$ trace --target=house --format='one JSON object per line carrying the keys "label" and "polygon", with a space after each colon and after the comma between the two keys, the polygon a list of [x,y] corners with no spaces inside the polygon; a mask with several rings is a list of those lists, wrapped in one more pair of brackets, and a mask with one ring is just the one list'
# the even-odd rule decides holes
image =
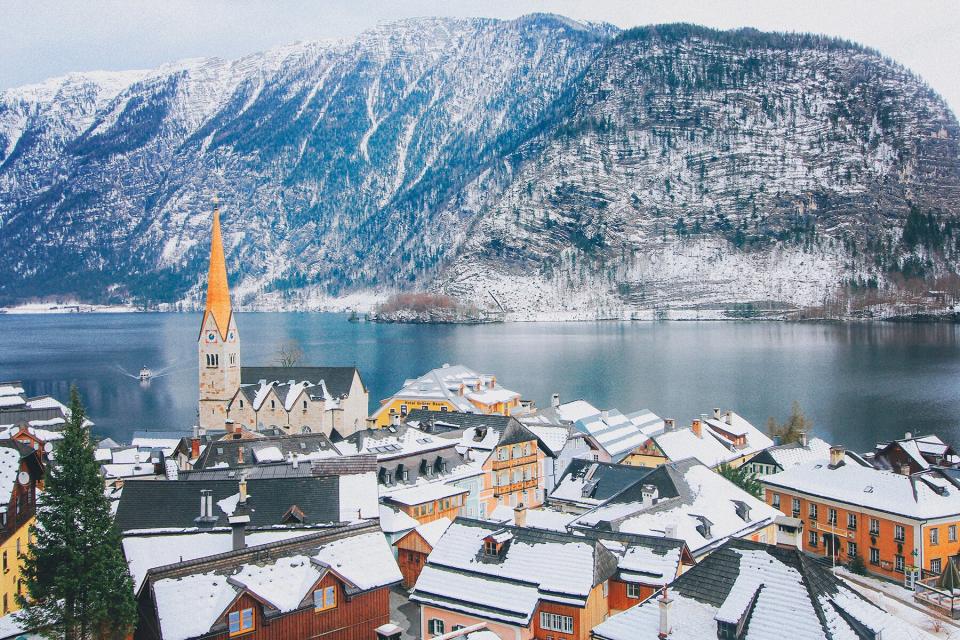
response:
{"label": "house", "polygon": [[498,506],[505,505],[513,507],[519,504],[529,507],[540,506],[544,500],[544,460],[546,447],[536,435],[515,419],[510,419],[501,432],[493,428],[479,427],[466,430],[461,441],[461,445],[475,451],[478,460],[483,459],[482,465],[484,485],[480,492],[480,517],[484,518]]}
{"label": "house", "polygon": [[935,435],[914,436],[908,431],[902,439],[878,443],[873,451],[863,456],[875,467],[900,473],[917,473],[928,470],[932,467],[960,467],[960,457],[952,447]]}
{"label": "house", "polygon": [[381,529],[392,549],[395,557],[397,556],[397,550],[394,543],[421,524],[418,521],[401,510],[392,507],[381,503],[379,510],[379,521]]}
{"label": "house", "polygon": [[628,488],[640,482],[651,473],[652,469],[627,465],[576,459],[571,461],[561,476],[555,488],[549,496],[548,503],[554,508],[573,513],[582,513],[602,504]]}
{"label": "house", "polygon": [[[52,396],[47,395],[28,397],[21,381],[0,381],[0,430],[8,430],[17,425],[22,424],[32,427],[58,432],[70,417],[70,409]],[[89,428],[94,425],[92,421],[85,419],[84,426]]]}
{"label": "house", "polygon": [[603,534],[560,532],[460,518],[450,525],[434,546],[409,598],[421,606],[421,634],[425,639],[480,624],[501,638],[548,638],[571,640],[589,638],[590,630],[611,613],[611,600],[625,607],[641,600],[642,589],[671,582],[690,559],[681,541],[624,535],[605,538]]}
{"label": "house", "polygon": [[670,586],[642,603],[602,622],[593,629],[593,640],[703,640],[707,638],[766,640],[781,640],[785,635],[804,640],[833,640],[839,638],[882,640],[932,640],[932,635],[891,615],[824,567],[795,549],[789,550],[738,539],[730,539],[708,557],[676,579]]}
{"label": "house", "polygon": [[399,566],[403,577],[403,586],[408,589],[413,588],[432,550],[452,522],[449,518],[443,517],[421,525],[410,531],[394,543]]}
{"label": "house", "polygon": [[653,467],[663,463],[693,457],[706,466],[715,469],[724,464],[738,467],[774,444],[771,438],[733,411],[727,411],[724,415],[717,407],[713,412],[713,418],[703,414],[699,419],[693,420],[689,428],[676,428],[674,420],[666,420],[661,430],[647,432],[648,437],[635,451],[622,459],[625,464]]}
{"label": "house", "polygon": [[544,464],[544,481],[546,493],[552,492],[564,471],[572,460],[577,459],[596,461],[602,458],[609,461],[609,456],[591,435],[577,430],[572,424],[554,425],[526,419],[520,421],[546,445]]}
{"label": "house", "polygon": [[206,300],[198,338],[199,396],[198,410],[199,426],[205,429],[221,429],[228,419],[250,430],[259,430],[275,427],[286,433],[322,433],[329,436],[334,428],[342,435],[363,427],[368,411],[368,393],[355,367],[241,367],[240,335],[231,303],[218,209],[214,208]]}
{"label": "house", "polygon": [[381,428],[403,419],[414,409],[444,412],[458,412],[508,416],[521,409],[520,394],[504,388],[497,383],[496,376],[492,374],[479,373],[465,366],[445,364],[441,367],[432,370],[418,378],[405,380],[402,388],[390,397],[381,401],[381,405],[370,417],[370,426]]}
{"label": "house", "polygon": [[41,460],[46,464],[53,453],[56,442],[63,439],[62,431],[32,426],[27,423],[21,423],[0,431],[0,441],[12,440],[25,445],[40,453]]}
{"label": "house", "polygon": [[768,504],[793,518],[802,519],[804,531],[802,550],[844,563],[855,557],[861,558],[870,572],[900,581],[915,575],[940,574],[950,558],[960,553],[960,471],[953,469],[932,469],[920,473],[904,474],[872,467],[860,458],[848,455],[842,447],[834,446],[827,462],[808,462],[761,479]]}
{"label": "house", "polygon": [[302,434],[248,438],[224,438],[208,443],[193,465],[195,469],[235,468],[254,465],[297,462],[307,464],[311,461],[339,457],[341,453],[323,433],[307,433]]}
{"label": "house", "polygon": [[244,470],[222,469],[181,473],[178,481],[127,480],[114,518],[122,536],[123,550],[136,586],[140,586],[149,568],[230,551],[234,529],[232,520],[242,499],[245,506],[244,530],[248,544],[263,544],[287,539],[317,530],[377,520],[379,514],[374,460],[369,456],[314,461],[311,465],[271,465]]}
{"label": "house", "polygon": [[13,440],[0,441],[0,569],[0,611],[5,615],[19,609],[15,596],[24,592],[21,577],[24,555],[30,540],[30,528],[35,521],[37,485],[44,475],[39,453],[28,446]]}
{"label": "house", "polygon": [[375,523],[361,523],[320,531],[295,538],[248,547],[242,544],[230,551],[150,568],[137,592],[139,619],[134,637],[138,640],[187,640],[195,638],[224,639],[242,636],[269,639],[320,637],[331,640],[375,639],[377,630],[390,622],[389,588],[402,579],[389,547]]}
{"label": "house", "polygon": [[664,464],[648,473],[643,479],[578,517],[570,526],[575,529],[609,531],[676,538],[684,541],[695,558],[699,560],[731,538],[744,538],[765,543],[774,543],[776,536],[775,521],[780,512],[736,486],[694,458]]}
{"label": "house", "polygon": [[830,444],[820,438],[810,438],[805,432],[800,435],[799,441],[781,445],[775,445],[765,449],[748,460],[745,464],[748,473],[759,477],[774,474],[791,467],[809,462],[823,462],[829,460],[830,450]]}

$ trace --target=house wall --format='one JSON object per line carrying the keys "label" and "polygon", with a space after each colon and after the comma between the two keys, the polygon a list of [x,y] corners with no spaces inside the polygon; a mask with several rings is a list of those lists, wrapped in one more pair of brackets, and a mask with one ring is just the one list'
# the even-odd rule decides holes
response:
{"label": "house wall", "polygon": [[573,459],[582,459],[609,462],[609,456],[602,450],[595,451],[591,449],[584,438],[569,438],[565,445],[556,458],[544,457],[544,473],[545,479],[544,486],[547,494],[553,491],[557,482]]}
{"label": "house wall", "polygon": [[640,585],[639,597],[633,599],[627,595],[627,583],[619,580],[610,579],[609,584],[609,593],[608,600],[611,614],[628,609],[638,604],[655,592],[656,588],[649,585]]}
{"label": "house wall", "polygon": [[463,504],[457,514],[474,518],[481,517],[485,517],[486,513],[481,514],[480,509],[480,495],[484,487],[485,474],[480,474],[474,476],[463,478],[447,484],[469,490],[463,497]]}
{"label": "house wall", "polygon": [[[329,436],[331,432],[332,424],[330,412],[326,410],[326,403],[322,400],[311,400],[306,392],[302,392],[295,402],[287,416],[287,432],[294,434],[302,433],[304,427],[309,427],[311,433],[322,433]],[[306,401],[306,408],[303,407]]]}
{"label": "house wall", "polygon": [[427,640],[433,637],[428,631],[428,624],[431,619],[439,619],[444,621],[444,629],[447,634],[458,624],[466,627],[481,623],[487,623],[487,629],[504,640],[532,640],[534,636],[532,625],[526,627],[507,624],[503,622],[472,615],[451,611],[430,605],[421,605],[421,621],[420,638]]}
{"label": "house wall", "polygon": [[[609,612],[608,597],[603,596],[603,583],[594,587],[589,594],[586,605],[582,608],[545,601],[541,601],[534,615],[533,623],[534,629],[534,636],[538,639],[545,639],[551,637],[555,640],[588,640],[592,629],[606,618]],[[541,620],[540,616],[541,612],[551,613],[573,617],[573,633],[569,634],[549,629],[543,629],[540,625]]]}
{"label": "house wall", "polygon": [[[481,508],[489,515],[499,505],[515,506],[521,503],[530,508],[538,507],[544,503],[544,453],[538,448],[536,439],[503,447],[497,446],[484,463],[483,470],[487,478],[480,496]],[[515,473],[524,474],[529,468],[531,476],[530,480],[515,480]],[[507,459],[501,461],[499,452],[503,449],[508,449]],[[507,484],[500,483],[504,473],[507,474]],[[516,455],[516,445],[520,446],[520,454]]]}
{"label": "house wall", "polygon": [[432,549],[430,545],[415,529],[397,541],[396,545],[398,564],[404,579],[404,587],[411,589],[415,584]]}
{"label": "house wall", "polygon": [[417,520],[420,524],[424,524],[446,517],[453,521],[456,518],[463,503],[464,495],[457,495],[440,500],[436,500],[409,506],[405,505],[399,507],[403,512]]}
{"label": "house wall", "polygon": [[[394,414],[403,416],[415,409],[424,409],[432,411],[457,411],[456,407],[451,403],[445,400],[410,397],[398,398],[392,397],[383,401],[380,408],[372,415],[370,421],[373,427],[382,428],[389,426],[392,422]],[[402,410],[405,405],[406,411]]]}
{"label": "house wall", "polygon": [[366,428],[366,422],[369,410],[369,392],[365,389],[359,374],[355,372],[350,391],[348,396],[339,402],[342,409],[342,422],[337,425],[338,432],[345,436],[352,434],[359,430]]}
{"label": "house wall", "polygon": [[[785,515],[793,516],[792,499],[798,497],[800,507],[798,516],[803,522],[804,529],[800,546],[802,550],[819,555],[829,555],[823,540],[823,533],[835,533],[840,539],[836,563],[845,563],[852,560],[846,542],[856,542],[857,555],[861,557],[869,572],[897,580],[903,580],[904,571],[897,569],[897,555],[902,556],[904,568],[923,563],[921,568],[929,570],[933,559],[940,558],[944,566],[949,556],[960,552],[960,541],[948,541],[948,526],[955,525],[960,538],[960,523],[957,518],[945,520],[935,525],[926,526],[911,519],[852,505],[848,505],[775,487],[767,486],[764,499],[772,506],[778,494],[780,502],[779,508]],[[929,529],[933,526],[940,530],[940,544],[932,545],[929,541]],[[847,526],[847,514],[854,514],[857,518],[857,528],[852,530]],[[832,506],[837,512],[837,522],[835,526],[828,524],[829,510]],[[904,538],[902,542],[894,539],[896,524],[904,527]],[[870,519],[876,519],[880,529],[875,536],[870,533]],[[879,562],[871,562],[870,551],[873,547],[879,551]],[[810,504],[817,504],[817,520],[810,518]],[[817,545],[811,544],[811,532],[817,532]]]}

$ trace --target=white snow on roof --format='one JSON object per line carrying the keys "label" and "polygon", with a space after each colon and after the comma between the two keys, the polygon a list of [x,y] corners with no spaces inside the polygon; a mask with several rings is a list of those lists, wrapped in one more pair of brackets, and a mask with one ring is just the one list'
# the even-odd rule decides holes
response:
{"label": "white snow on roof", "polygon": [[625,582],[641,583],[647,585],[660,586],[668,584],[677,576],[681,559],[681,547],[672,548],[667,553],[661,554],[650,547],[637,545],[627,545],[618,541],[601,539],[600,542],[617,557],[620,579]]}
{"label": "white snow on roof", "polygon": [[143,463],[134,463],[112,464],[110,463],[101,465],[101,470],[106,478],[122,478],[152,475],[156,473],[154,465],[148,462]]}
{"label": "white snow on roof", "polygon": [[[137,535],[124,537],[122,543],[124,553],[127,560],[134,583],[135,591],[139,591],[148,570],[152,568],[227,552],[232,549],[232,538],[229,529],[218,532],[173,533],[166,535]],[[315,533],[311,530],[297,529],[284,530],[247,532],[246,539],[247,546],[254,546]]]}
{"label": "white snow on roof", "polygon": [[381,530],[385,533],[396,533],[408,531],[415,528],[419,525],[418,521],[402,511],[390,507],[386,505],[379,504],[379,518]]}
{"label": "white snow on roof", "polygon": [[520,393],[500,388],[495,389],[476,392],[471,392],[466,394],[468,399],[472,401],[487,405],[509,402],[520,397]]}
{"label": "white snow on roof", "polygon": [[425,484],[419,484],[388,493],[390,500],[405,505],[409,506],[421,504],[435,500],[439,500],[457,495],[468,493],[468,489],[438,482],[433,482]]}
{"label": "white snow on roof", "polygon": [[161,628],[161,635],[164,640],[184,640],[206,634],[214,623],[236,597],[237,593],[234,587],[228,583],[227,577],[213,573],[190,575],[182,578],[157,580],[153,585],[154,602]]}
{"label": "white snow on roof", "polygon": [[5,407],[22,406],[26,404],[25,398],[17,395],[11,395],[9,396],[0,396],[0,407]]}
{"label": "white snow on roof", "polygon": [[[525,512],[525,527],[567,532],[566,526],[578,517],[577,515],[545,508],[536,509],[528,508]],[[492,511],[489,520],[507,524],[515,524],[515,512],[513,508],[506,505],[499,505]]]}
{"label": "white snow on roof", "polygon": [[297,382],[289,386],[287,394],[284,403],[285,410],[289,412],[293,409],[294,404],[305,388],[312,386],[311,382],[304,381]]}
{"label": "white snow on roof", "polygon": [[56,399],[50,396],[41,396],[29,399],[27,405],[31,408],[48,408],[60,409],[64,415],[69,415],[69,410],[66,406]]}
{"label": "white snow on roof", "polygon": [[924,458],[916,441],[912,440],[907,440],[899,442],[901,449],[918,465],[920,469],[925,470],[929,468],[929,465]]}
{"label": "white snow on roof", "polygon": [[[752,496],[708,468],[700,464],[694,464],[684,472],[682,478],[689,488],[689,497],[667,498],[654,504],[632,503],[611,503],[597,507],[580,516],[575,525],[591,527],[600,521],[623,518],[618,530],[629,533],[664,536],[668,526],[673,525],[676,530],[674,537],[684,540],[695,557],[717,546],[730,537],[742,537],[772,523],[781,512]],[[737,514],[737,500],[749,507],[749,522]],[[710,521],[710,536],[706,537],[696,527],[702,524],[701,517]]]}
{"label": "white snow on roof", "polygon": [[319,562],[329,567],[349,581],[359,590],[367,590],[401,581],[402,577],[389,545],[380,531],[374,531],[335,540],[323,545],[312,557]]}
{"label": "white snow on roof", "polygon": [[[426,604],[435,603],[442,607],[469,613],[476,613],[485,618],[491,617],[490,612],[480,607],[492,608],[498,610],[496,617],[511,622],[526,624],[531,619],[539,600],[539,592],[535,583],[499,581],[480,575],[467,575],[449,570],[444,567],[427,564],[421,572],[410,600]],[[448,597],[458,601],[450,602]]]}
{"label": "white snow on roof", "polygon": [[[652,436],[658,448],[671,460],[677,460],[693,457],[710,468],[744,456],[757,453],[772,446],[774,442],[766,435],[735,413],[730,413],[732,424],[708,419],[701,427],[701,435],[697,436],[690,427],[661,432]],[[738,447],[720,433],[717,429],[734,430],[745,437],[745,445]]]}
{"label": "white snow on roof", "polygon": [[378,490],[377,475],[372,471],[368,473],[344,475],[339,476],[339,497],[340,521],[351,522],[366,519],[378,518],[379,514]]}
{"label": "white snow on roof", "polygon": [[228,517],[232,515],[238,506],[241,494],[237,493],[217,501],[216,503],[219,509]]}
{"label": "white snow on roof", "polygon": [[284,458],[283,454],[277,446],[269,446],[257,449],[255,448],[253,452],[254,457],[257,463],[274,462],[282,462]]}
{"label": "white snow on roof", "polygon": [[561,419],[570,422],[575,422],[586,417],[600,414],[600,410],[588,402],[583,400],[578,400],[558,405],[556,410]]}
{"label": "white snow on roof", "polygon": [[359,446],[348,440],[342,441],[335,446],[345,455],[366,454],[376,454],[379,460],[386,460],[418,453],[449,448],[457,445],[457,440],[427,433],[415,427],[410,426],[392,431],[390,427],[382,429],[369,430],[362,433]]}
{"label": "white snow on roof", "polygon": [[8,447],[0,447],[0,503],[6,504],[11,500],[12,494],[20,467],[21,454],[16,450]]}
{"label": "white snow on roof", "polygon": [[610,455],[614,460],[619,460],[647,441],[649,430],[662,428],[663,422],[660,418],[648,411],[642,411],[632,414],[635,418],[629,418],[617,410],[611,410],[602,413],[580,418],[575,423],[577,429],[592,436]]}
{"label": "white snow on roof", "polygon": [[[861,466],[848,457],[842,465],[831,469],[827,463],[808,463],[795,466],[762,479],[765,484],[774,489],[778,487],[829,498],[838,501],[918,519],[938,518],[960,514],[960,490],[933,471],[907,476],[889,471]],[[929,485],[924,480],[939,488],[943,495]]]}
{"label": "white snow on roof", "polygon": [[[419,378],[406,380],[403,387],[391,397],[400,400],[409,400],[412,404],[419,400],[446,400],[460,411],[473,412],[477,408],[467,399],[476,393],[478,401],[487,404],[507,401],[517,398],[519,394],[505,389],[499,385],[492,374],[480,374],[462,365],[447,365],[428,372]],[[385,410],[389,403],[385,403],[378,412]],[[461,388],[465,395],[460,396]],[[483,394],[492,393],[489,397]]]}
{"label": "white snow on roof", "polygon": [[768,452],[783,469],[809,462],[818,462],[829,461],[830,453],[830,444],[819,438],[810,438],[806,447],[795,444],[771,447]]}
{"label": "white snow on roof", "polygon": [[11,395],[24,394],[25,392],[24,388],[18,384],[5,383],[0,385],[0,396],[6,396]]}
{"label": "white snow on roof", "polygon": [[548,446],[551,452],[558,454],[562,451],[571,434],[567,428],[562,426],[530,424],[525,424],[526,427]]}
{"label": "white snow on roof", "polygon": [[165,456],[170,456],[179,444],[180,439],[176,438],[161,438],[135,437],[131,443],[132,446],[146,449],[159,449],[163,451]]}
{"label": "white snow on roof", "polygon": [[464,448],[491,451],[497,446],[500,438],[500,433],[491,428],[487,428],[482,439],[476,440],[477,428],[471,427],[464,430],[460,440],[460,446]]}
{"label": "white snow on roof", "polygon": [[242,585],[266,600],[281,612],[288,612],[296,609],[304,599],[308,591],[322,577],[322,572],[306,555],[296,555],[277,559],[275,562],[263,564],[246,564],[241,567],[240,571],[230,576],[231,580]]}
{"label": "white snow on roof", "polygon": [[449,518],[444,517],[416,527],[417,532],[431,547],[435,546],[452,522]]}

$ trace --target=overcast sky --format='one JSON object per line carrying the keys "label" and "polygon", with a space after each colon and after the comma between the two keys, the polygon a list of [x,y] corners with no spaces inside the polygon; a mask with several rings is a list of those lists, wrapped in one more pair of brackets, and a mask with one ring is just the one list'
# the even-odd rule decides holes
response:
{"label": "overcast sky", "polygon": [[180,58],[203,56],[233,57],[298,40],[349,38],[378,23],[416,16],[478,16],[512,18],[529,12],[553,12],[584,20],[605,21],[624,27],[655,23],[685,21],[721,28],[749,26],[767,30],[809,31],[844,37],[874,47],[919,73],[949,102],[955,113],[960,112],[960,0],[553,0],[279,0],[255,2],[250,0],[73,0],[58,2],[43,0],[0,0],[0,89],[35,82],[73,70],[148,68]]}

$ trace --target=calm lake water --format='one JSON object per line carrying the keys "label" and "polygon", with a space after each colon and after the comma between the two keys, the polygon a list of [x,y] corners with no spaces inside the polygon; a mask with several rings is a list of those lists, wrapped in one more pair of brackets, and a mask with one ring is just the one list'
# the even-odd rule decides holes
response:
{"label": "calm lake water", "polygon": [[[357,365],[370,391],[371,409],[405,381],[447,361],[497,374],[499,381],[545,407],[554,391],[565,400],[583,398],[602,408],[618,408],[625,412],[646,408],[684,424],[715,406],[734,409],[762,428],[768,416],[785,417],[793,400],[799,400],[821,437],[864,451],[877,440],[900,436],[904,432],[933,432],[960,445],[960,325],[878,324],[818,325],[814,324],[689,322],[645,323],[525,323],[473,326],[356,324],[337,314],[287,313],[245,313],[238,315],[243,364],[273,364],[279,345],[295,339],[306,353],[302,364]],[[21,379],[30,395],[51,394],[66,401],[70,384],[78,385],[99,434],[126,441],[138,429],[187,429],[195,422],[197,393],[196,343],[200,314],[82,314],[38,316],[0,315],[0,379]],[[167,372],[144,388],[132,376],[144,365]]]}

